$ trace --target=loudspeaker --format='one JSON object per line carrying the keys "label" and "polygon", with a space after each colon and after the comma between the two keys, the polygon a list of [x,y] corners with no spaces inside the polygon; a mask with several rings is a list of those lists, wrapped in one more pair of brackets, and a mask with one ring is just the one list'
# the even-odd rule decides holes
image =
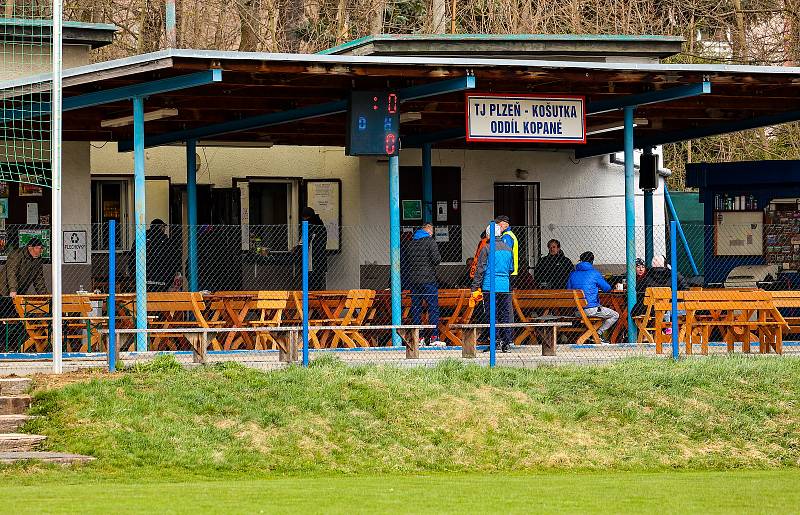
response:
{"label": "loudspeaker", "polygon": [[642,154],[640,157],[639,182],[639,188],[645,190],[655,190],[658,186],[658,180],[659,156],[655,154]]}

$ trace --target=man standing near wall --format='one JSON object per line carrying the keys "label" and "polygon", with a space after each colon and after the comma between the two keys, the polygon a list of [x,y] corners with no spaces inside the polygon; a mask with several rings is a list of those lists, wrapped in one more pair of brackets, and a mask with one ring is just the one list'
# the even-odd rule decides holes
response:
{"label": "man standing near wall", "polygon": [[[510,280],[514,266],[512,249],[502,237],[501,228],[496,222],[494,236],[496,240],[494,262],[496,313],[497,324],[513,323],[513,305]],[[491,283],[489,273],[489,257],[490,248],[487,244],[482,250],[478,262],[477,270],[471,288],[473,292],[480,290],[484,293],[483,297],[486,301],[483,308],[488,311],[487,301],[488,302]],[[513,339],[513,328],[503,327],[498,330],[502,353],[508,352]],[[487,230],[487,234],[491,234],[490,226]]]}
{"label": "man standing near wall", "polygon": [[[47,293],[41,257],[43,250],[43,242],[37,238],[32,238],[25,247],[13,250],[9,254],[5,265],[0,273],[0,318],[14,318],[18,316],[13,300],[18,294],[25,295],[32,285],[35,293],[41,295]],[[19,323],[9,323],[7,340],[17,343],[23,337],[24,331]]]}
{"label": "man standing near wall", "polygon": [[326,289],[327,264],[327,230],[319,215],[310,207],[305,207],[302,211],[301,216],[303,221],[307,221],[309,225],[308,238],[309,236],[309,290],[314,291],[322,291]]}
{"label": "man standing near wall", "polygon": [[510,227],[510,218],[505,215],[498,215],[495,220],[496,225],[500,227],[503,242],[511,249],[513,262],[513,271],[511,272],[511,276],[517,276],[519,271],[519,248],[518,239]]}
{"label": "man standing near wall", "polygon": [[438,245],[433,237],[434,229],[432,223],[426,223],[415,232],[412,239],[405,248],[404,265],[406,282],[411,292],[411,311],[412,323],[418,326],[421,322],[422,306],[423,300],[427,307],[429,318],[429,324],[437,327],[432,330],[430,341],[432,346],[446,346],[439,339],[438,325],[439,321],[438,290],[438,284],[436,274],[436,268],[441,261]]}

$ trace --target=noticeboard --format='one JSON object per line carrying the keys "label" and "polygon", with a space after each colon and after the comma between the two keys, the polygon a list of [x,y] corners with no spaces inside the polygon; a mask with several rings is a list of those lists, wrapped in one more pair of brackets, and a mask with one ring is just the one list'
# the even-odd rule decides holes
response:
{"label": "noticeboard", "polygon": [[341,250],[341,181],[337,179],[333,180],[322,179],[305,181],[306,205],[314,209],[326,226],[327,232],[327,250],[336,252]]}
{"label": "noticeboard", "polygon": [[402,219],[406,221],[415,221],[422,220],[422,200],[402,200]]}

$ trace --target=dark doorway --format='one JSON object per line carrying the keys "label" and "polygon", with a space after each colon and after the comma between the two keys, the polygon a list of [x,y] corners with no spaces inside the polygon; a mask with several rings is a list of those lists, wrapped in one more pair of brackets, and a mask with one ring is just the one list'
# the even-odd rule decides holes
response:
{"label": "dark doorway", "polygon": [[[461,190],[461,169],[457,167],[432,167],[432,223],[437,230],[437,238],[440,252],[443,262],[462,263]],[[418,201],[424,213],[425,206],[421,204],[422,200],[422,167],[404,166],[400,168],[400,197],[402,206],[404,201]],[[401,237],[404,241],[411,238],[413,231],[421,226],[422,218],[405,219],[406,211],[401,208],[401,224],[403,232]]]}
{"label": "dark doorway", "polygon": [[494,216],[503,215],[509,216],[513,230],[519,240],[519,270],[532,269],[538,260],[540,245],[540,196],[539,183],[494,183]]}

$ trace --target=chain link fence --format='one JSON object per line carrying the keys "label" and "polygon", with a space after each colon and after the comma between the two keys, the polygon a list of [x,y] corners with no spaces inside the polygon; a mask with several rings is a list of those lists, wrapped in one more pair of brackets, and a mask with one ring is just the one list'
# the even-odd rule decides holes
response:
{"label": "chain link fence", "polygon": [[[653,250],[647,248],[644,229],[635,230],[637,257],[634,291],[628,288],[624,227],[512,227],[507,232],[497,223],[494,244],[486,236],[489,227],[423,225],[401,229],[398,267],[392,265],[387,226],[309,226],[305,253],[302,226],[180,226],[154,223],[145,232],[146,258],[138,264],[135,226],[118,226],[112,241],[108,225],[69,226],[64,231],[63,350],[67,359],[105,367],[110,340],[125,363],[151,358],[154,352],[170,352],[187,362],[240,361],[267,369],[302,360],[306,340],[308,361],[331,354],[348,363],[432,364],[445,359],[460,359],[484,365],[529,366],[552,363],[599,363],[635,356],[669,357],[676,342],[679,355],[736,352],[792,354],[799,349],[793,340],[800,316],[800,287],[796,269],[800,259],[800,244],[793,217],[782,224],[690,226],[674,231],[674,258],[669,226],[653,227]],[[39,261],[43,284],[33,275],[24,278],[25,294],[13,299],[4,328],[3,355],[43,356],[53,350],[49,336],[48,257],[46,249]],[[8,226],[9,240],[22,249],[32,236],[47,240],[46,227]],[[399,289],[393,289],[392,269],[399,271]],[[111,338],[108,327],[111,314],[116,325]],[[307,289],[303,287],[304,261],[308,270]],[[193,238],[198,252],[188,253]],[[114,302],[110,301],[112,269]]]}

